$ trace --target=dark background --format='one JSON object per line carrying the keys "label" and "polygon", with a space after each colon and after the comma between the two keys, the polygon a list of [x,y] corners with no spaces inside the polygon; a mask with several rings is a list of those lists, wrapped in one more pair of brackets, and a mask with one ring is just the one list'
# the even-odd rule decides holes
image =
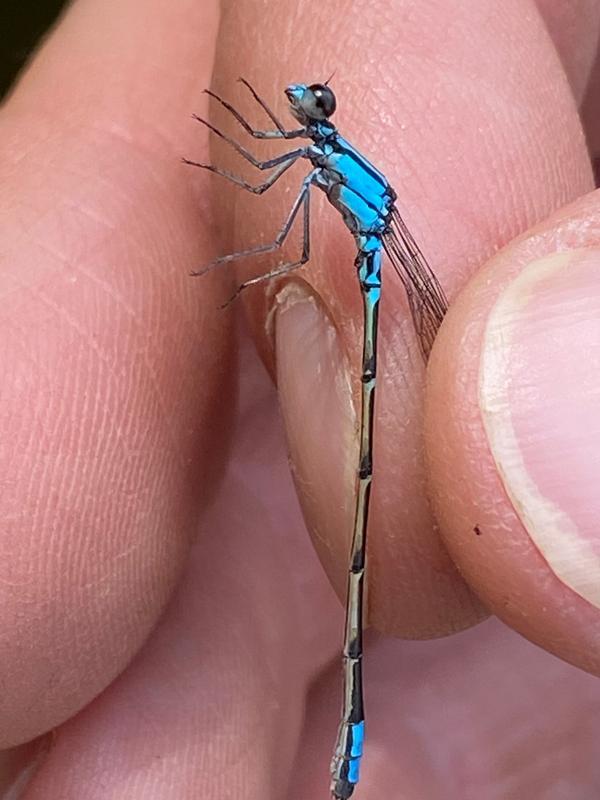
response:
{"label": "dark background", "polygon": [[57,17],[62,7],[66,5],[65,0],[0,0],[0,98],[5,94],[30,53],[46,30]]}

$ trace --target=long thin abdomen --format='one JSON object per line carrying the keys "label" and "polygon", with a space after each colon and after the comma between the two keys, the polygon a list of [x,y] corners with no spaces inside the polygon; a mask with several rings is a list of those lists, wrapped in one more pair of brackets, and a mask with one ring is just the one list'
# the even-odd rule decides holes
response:
{"label": "long thin abdomen", "polygon": [[362,690],[362,624],[367,532],[373,464],[372,449],[376,371],[378,316],[381,287],[381,241],[377,236],[364,238],[364,248],[358,254],[356,262],[364,309],[364,324],[361,387],[360,449],[357,482],[357,494],[348,580],[345,633],[343,655],[344,685],[342,716],[331,766],[332,780],[331,791],[335,800],[347,800],[352,794],[358,780],[364,730],[364,716]]}

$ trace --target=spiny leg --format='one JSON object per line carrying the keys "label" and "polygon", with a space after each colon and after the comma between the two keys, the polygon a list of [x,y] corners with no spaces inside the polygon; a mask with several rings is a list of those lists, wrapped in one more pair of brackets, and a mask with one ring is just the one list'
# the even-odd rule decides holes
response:
{"label": "spiny leg", "polygon": [[190,275],[194,277],[201,276],[221,265],[241,258],[273,251],[280,248],[289,233],[292,225],[300,207],[305,200],[305,196],[310,187],[310,184],[316,172],[314,169],[304,180],[302,188],[295,200],[285,222],[273,242],[265,245],[261,245],[242,251],[219,257],[200,270],[191,272]]}
{"label": "spiny leg", "polygon": [[249,90],[256,101],[263,109],[279,131],[283,133],[285,128],[275,115],[254,89],[248,81],[241,76],[237,79]]}
{"label": "spiny leg", "polygon": [[295,156],[300,157],[306,152],[306,148],[300,148],[269,160],[261,161],[237,142],[212,125],[211,123],[195,114],[192,114],[193,118],[203,124],[237,151],[243,157],[258,169],[267,169],[278,164],[287,159]]}
{"label": "spiny leg", "polygon": [[309,260],[310,254],[310,214],[309,207],[310,193],[310,183],[302,190],[304,207],[303,222],[303,244],[302,253],[300,259],[294,262],[287,262],[279,265],[272,270],[264,274],[250,279],[244,282],[237,288],[235,292],[220,308],[225,308],[239,296],[243,291],[249,287],[274,278],[298,268],[303,265]]}
{"label": "spiny leg", "polygon": [[[221,104],[238,122],[252,137],[259,139],[291,139],[306,136],[305,128],[290,130],[285,130],[276,119],[274,120],[279,130],[273,131],[266,131],[253,128],[243,116],[228,102],[211,90],[205,88],[204,92]],[[250,86],[250,89],[259,103],[267,112],[273,120],[269,110]],[[249,86],[245,80],[240,78],[240,81]]]}
{"label": "spiny leg", "polygon": [[280,164],[263,183],[254,186],[241,177],[233,174],[226,170],[210,165],[197,162],[184,158],[182,160],[185,164],[202,168],[225,178],[231,182],[252,193],[259,195],[268,190],[296,161],[297,156]]}

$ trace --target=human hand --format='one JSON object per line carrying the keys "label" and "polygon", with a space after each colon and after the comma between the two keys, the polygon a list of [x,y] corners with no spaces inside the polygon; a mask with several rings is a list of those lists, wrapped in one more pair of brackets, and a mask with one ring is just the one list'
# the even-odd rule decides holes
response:
{"label": "human hand", "polygon": [[[207,160],[207,133],[187,119],[190,109],[204,114],[218,20],[215,5],[122,2],[118,5],[78,2],[40,54],[2,113],[4,421],[2,649],[3,746],[17,745],[56,727],[24,798],[260,798],[326,793],[329,752],[336,722],[341,614],[305,539],[287,473],[272,393],[245,342],[238,353],[230,314],[214,311],[229,290],[217,276],[194,284],[186,273],[223,251],[215,227],[232,223],[231,207],[211,220],[209,187],[236,208],[235,245],[270,236],[290,201],[285,191],[262,199],[237,196],[176,163],[181,155]],[[596,2],[544,6],[571,88],[533,4],[514,3],[495,12],[473,3],[377,4],[337,16],[331,7],[310,4],[299,14],[283,4],[268,8],[243,2],[224,10],[216,73],[219,89],[237,98],[233,77],[244,73],[271,99],[292,79],[319,79],[336,67],[340,127],[390,175],[408,219],[451,296],[495,249],[593,186],[575,107],[590,70],[598,23]],[[475,380],[485,311],[510,272],[565,241],[564,226],[551,219],[532,241],[512,247],[462,295],[442,331],[432,359],[427,426],[433,498],[450,558],[430,520],[421,436],[422,373],[401,290],[388,279],[382,329],[382,366],[370,572],[370,621],[378,629],[416,638],[465,628],[485,615],[484,607],[460,576],[455,562],[490,608],[543,646],[596,672],[596,611],[560,583],[537,554],[507,501],[477,419]],[[591,745],[597,724],[594,680],[494,625],[435,643],[371,642],[369,649],[369,743],[360,790],[366,797],[401,791],[406,798],[590,796],[598,781]],[[264,359],[276,377],[296,485],[320,558],[339,594],[343,587],[355,464],[351,396],[360,320],[349,238],[328,208],[314,225],[314,260],[289,289],[276,285],[248,297],[249,319]],[[568,246],[594,244],[595,195],[574,206],[568,225]],[[7,753],[7,783],[30,749]],[[242,367],[242,402],[235,402],[236,354]],[[140,648],[175,591],[174,599],[145,645]],[[200,529],[190,557],[189,543],[200,514]]]}

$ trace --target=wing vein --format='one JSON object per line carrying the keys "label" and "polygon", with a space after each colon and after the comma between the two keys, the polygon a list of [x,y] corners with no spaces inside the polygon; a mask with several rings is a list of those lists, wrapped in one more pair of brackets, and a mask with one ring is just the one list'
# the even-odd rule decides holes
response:
{"label": "wing vein", "polygon": [[391,225],[383,238],[384,249],[394,269],[402,282],[406,292],[411,314],[424,359],[428,359],[433,343],[448,307],[448,302],[440,284],[397,209],[393,208]]}

